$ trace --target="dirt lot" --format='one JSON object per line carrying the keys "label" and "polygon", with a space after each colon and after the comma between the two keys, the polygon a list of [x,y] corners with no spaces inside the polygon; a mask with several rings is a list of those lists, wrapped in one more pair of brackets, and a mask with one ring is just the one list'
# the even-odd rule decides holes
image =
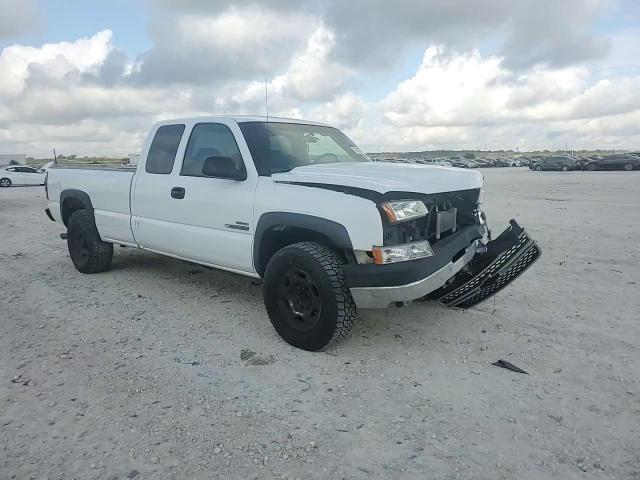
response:
{"label": "dirt lot", "polygon": [[[0,189],[0,479],[178,478],[466,478],[507,479],[640,478],[640,248],[640,172],[537,173],[524,169],[486,170],[486,209],[494,231],[502,230],[510,216],[517,216],[543,247],[543,258],[508,290],[471,311],[453,311],[435,304],[417,304],[401,309],[364,311],[350,338],[325,353],[307,353],[288,346],[274,332],[262,306],[261,287],[244,278],[129,249],[117,249],[111,271],[87,277],[74,270],[59,232],[63,230],[44,216],[45,198],[41,187]],[[531,372],[526,376],[490,365],[501,357]]]}

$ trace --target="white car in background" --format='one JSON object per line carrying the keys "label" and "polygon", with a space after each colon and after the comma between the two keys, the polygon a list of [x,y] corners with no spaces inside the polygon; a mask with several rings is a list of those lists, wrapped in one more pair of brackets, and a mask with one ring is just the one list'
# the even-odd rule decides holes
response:
{"label": "white car in background", "polygon": [[10,166],[0,169],[0,187],[8,187],[14,185],[44,185],[45,181],[46,173],[31,167],[18,165]]}

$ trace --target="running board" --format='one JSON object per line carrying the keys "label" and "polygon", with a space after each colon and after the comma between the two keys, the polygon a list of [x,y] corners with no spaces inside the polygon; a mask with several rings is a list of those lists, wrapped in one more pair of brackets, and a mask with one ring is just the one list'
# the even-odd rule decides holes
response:
{"label": "running board", "polygon": [[475,306],[494,295],[516,279],[540,257],[541,251],[538,245],[516,221],[512,219],[508,228],[498,237],[487,244],[487,252],[476,256],[463,271],[459,273],[446,285],[431,293],[428,297],[451,307],[466,309]]}

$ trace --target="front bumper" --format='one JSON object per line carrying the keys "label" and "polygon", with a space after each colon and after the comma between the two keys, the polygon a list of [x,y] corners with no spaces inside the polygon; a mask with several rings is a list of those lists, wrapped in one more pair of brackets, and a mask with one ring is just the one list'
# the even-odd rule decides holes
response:
{"label": "front bumper", "polygon": [[[447,305],[462,308],[468,308],[486,299],[509,284],[539,257],[541,251],[537,245],[513,219],[510,227],[497,238],[485,245],[482,241],[485,227],[477,225],[470,226],[434,245],[434,258],[404,262],[387,266],[369,265],[345,266],[345,278],[356,305],[361,308],[385,308],[394,302],[406,302],[428,296]],[[406,282],[398,283],[397,278],[404,278]]]}
{"label": "front bumper", "polygon": [[462,308],[469,308],[480,303],[494,295],[512,282],[534,263],[541,256],[541,249],[523,228],[519,226],[515,220],[510,220],[511,226],[507,229],[497,238],[487,244],[487,252],[477,257],[470,262],[467,269],[459,274],[439,290],[432,292],[428,297],[451,307]]}

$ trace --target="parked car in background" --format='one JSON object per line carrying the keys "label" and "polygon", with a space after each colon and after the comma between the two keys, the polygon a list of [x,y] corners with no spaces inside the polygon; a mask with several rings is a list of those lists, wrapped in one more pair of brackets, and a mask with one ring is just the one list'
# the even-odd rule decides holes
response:
{"label": "parked car in background", "polygon": [[631,154],[617,154],[600,157],[594,157],[584,164],[584,169],[592,171],[599,170],[623,170],[630,171],[636,169],[640,169],[640,158]]}
{"label": "parked car in background", "polygon": [[532,164],[531,168],[536,171],[551,170],[565,171],[574,170],[580,170],[581,168],[580,163],[575,158],[564,156],[550,156],[536,161]]}
{"label": "parked car in background", "polygon": [[531,156],[533,157],[528,157],[526,160],[527,163],[525,164],[527,165],[529,169],[533,169],[533,167],[535,164],[537,162],[545,158],[546,157],[538,156]]}
{"label": "parked car in background", "polygon": [[488,168],[496,166],[489,160],[487,159],[477,158],[473,160],[476,164],[478,169],[479,168]]}
{"label": "parked car in background", "polygon": [[44,185],[46,174],[34,168],[25,166],[10,166],[0,169],[0,187],[8,187],[14,185]]}
{"label": "parked car in background", "polygon": [[430,163],[433,165],[435,165],[447,167],[452,167],[453,165],[450,161],[444,160],[436,160]]}
{"label": "parked car in background", "polygon": [[451,157],[449,161],[453,167],[462,168],[468,168],[468,164],[466,160],[458,157]]}

